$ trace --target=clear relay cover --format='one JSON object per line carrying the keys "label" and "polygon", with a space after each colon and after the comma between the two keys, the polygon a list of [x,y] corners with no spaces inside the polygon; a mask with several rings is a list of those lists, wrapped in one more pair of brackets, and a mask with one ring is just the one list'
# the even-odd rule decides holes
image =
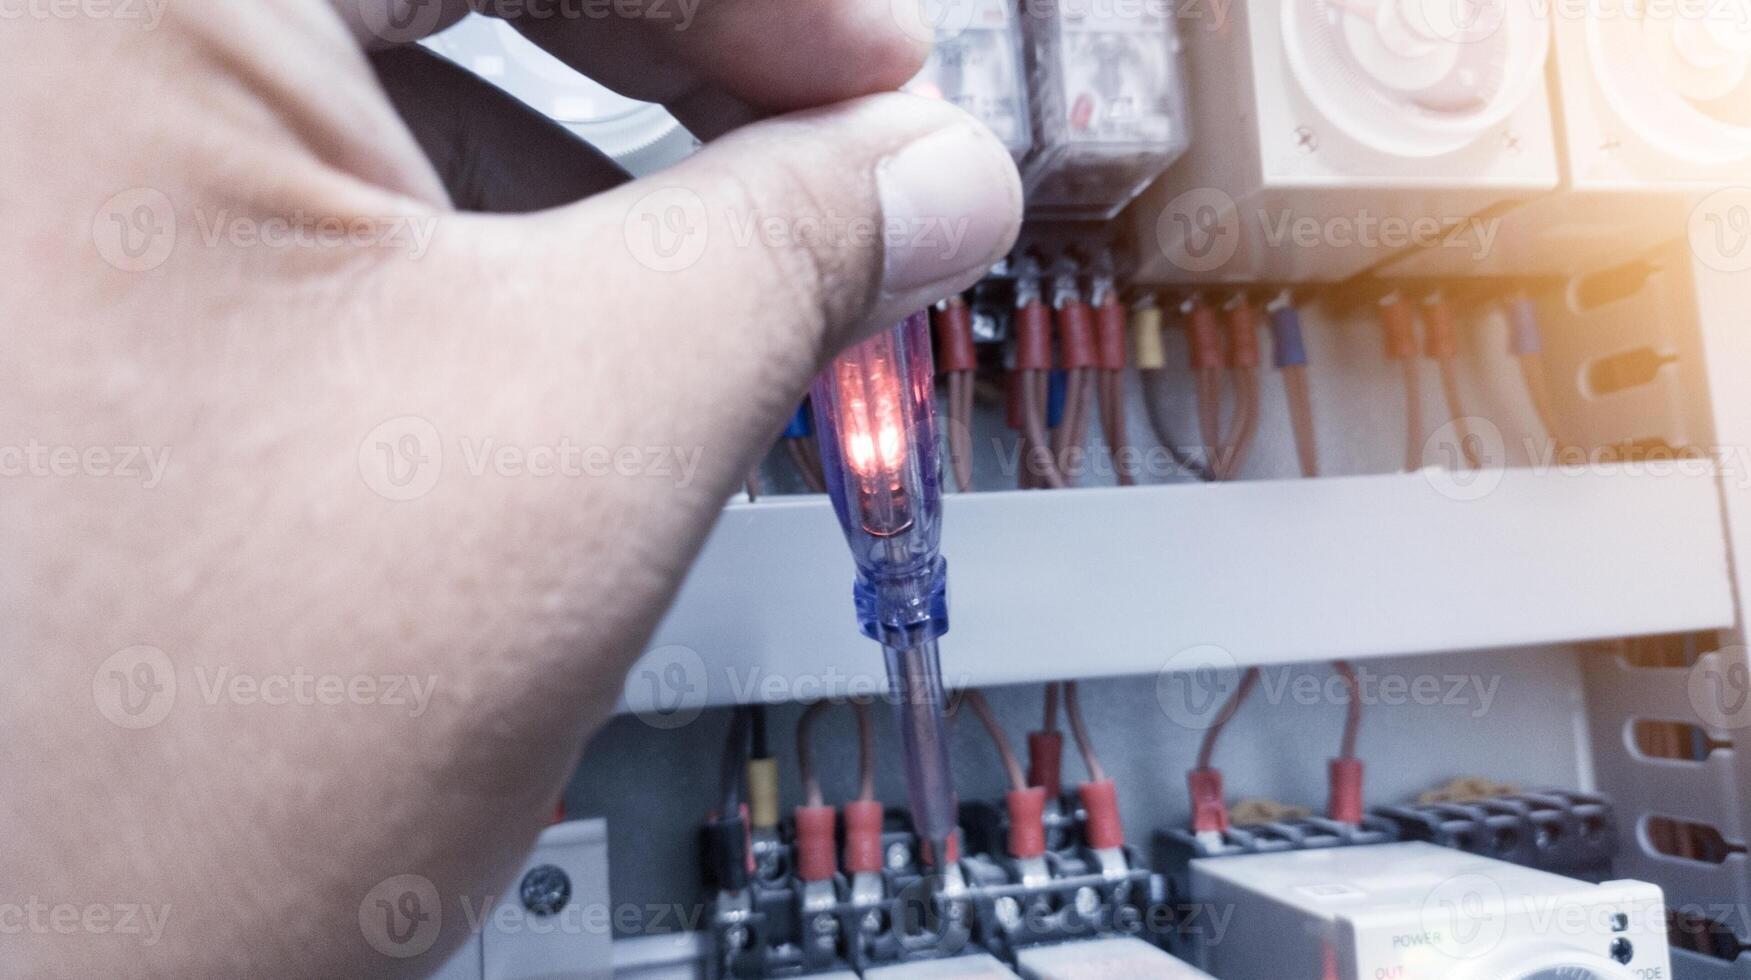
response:
{"label": "clear relay cover", "polygon": [[1034,150],[1022,166],[1030,217],[1102,220],[1111,219],[1181,155],[1189,144],[1188,113],[1178,34],[1173,17],[1174,4],[1133,0],[1028,0],[1024,13],[1027,62],[1033,98]]}
{"label": "clear relay cover", "polygon": [[1032,146],[1022,55],[1022,34],[1011,0],[923,0],[921,14],[925,24],[933,33],[932,51],[922,72],[905,89],[912,93],[942,99],[960,107],[988,126],[1019,161]]}

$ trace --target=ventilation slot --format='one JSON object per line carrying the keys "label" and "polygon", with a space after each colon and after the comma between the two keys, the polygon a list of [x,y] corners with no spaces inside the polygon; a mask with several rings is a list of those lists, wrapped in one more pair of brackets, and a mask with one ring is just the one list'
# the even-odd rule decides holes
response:
{"label": "ventilation slot", "polygon": [[1730,855],[1746,853],[1744,847],[1728,843],[1714,827],[1662,817],[1648,817],[1642,825],[1648,844],[1658,853],[1671,857],[1711,864],[1724,864]]}
{"label": "ventilation slot", "polygon": [[1732,743],[1712,738],[1700,727],[1689,723],[1636,719],[1631,722],[1630,741],[1635,751],[1646,758],[1697,761],[1705,760],[1713,751],[1731,748]]}

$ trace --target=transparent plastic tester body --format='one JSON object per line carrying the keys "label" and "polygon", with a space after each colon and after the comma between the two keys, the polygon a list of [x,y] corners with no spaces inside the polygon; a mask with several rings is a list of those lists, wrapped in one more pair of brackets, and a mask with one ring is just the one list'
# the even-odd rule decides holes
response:
{"label": "transparent plastic tester body", "polygon": [[924,0],[920,7],[924,25],[934,32],[932,51],[922,71],[905,89],[911,93],[949,101],[987,125],[1019,162],[1032,146],[1023,61],[1020,22],[1010,0]]}
{"label": "transparent plastic tester body", "polygon": [[855,601],[862,632],[883,645],[906,763],[909,796],[916,829],[940,863],[956,824],[956,807],[943,728],[943,693],[936,640],[947,631],[946,564],[939,552],[941,509],[941,455],[935,418],[935,382],[927,317],[922,313],[842,354],[816,382],[812,394],[826,482],[856,564]]}
{"label": "transparent plastic tester body", "polygon": [[1189,143],[1183,68],[1172,4],[1115,3],[1092,0],[1032,0],[1025,14],[1026,47],[1036,145],[1023,167],[1030,217],[1099,220],[1111,219],[1182,155]]}

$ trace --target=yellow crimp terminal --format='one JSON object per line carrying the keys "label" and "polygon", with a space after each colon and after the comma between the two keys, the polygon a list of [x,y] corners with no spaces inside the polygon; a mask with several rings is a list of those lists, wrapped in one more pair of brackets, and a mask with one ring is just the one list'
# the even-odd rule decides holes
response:
{"label": "yellow crimp terminal", "polygon": [[1164,319],[1161,309],[1152,305],[1132,309],[1129,323],[1135,350],[1134,365],[1141,370],[1156,370],[1166,367],[1166,357],[1162,335]]}
{"label": "yellow crimp terminal", "polygon": [[749,814],[752,826],[757,829],[772,829],[777,827],[780,821],[779,792],[779,773],[776,758],[756,758],[749,761],[747,770],[749,791]]}

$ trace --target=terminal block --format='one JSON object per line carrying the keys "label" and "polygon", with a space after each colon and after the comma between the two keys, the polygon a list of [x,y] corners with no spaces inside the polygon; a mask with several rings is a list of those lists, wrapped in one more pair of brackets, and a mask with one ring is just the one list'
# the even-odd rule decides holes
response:
{"label": "terminal block", "polygon": [[[962,809],[974,822],[964,833],[967,840],[983,842],[941,874],[921,862],[921,846],[903,810],[890,810],[885,818],[881,870],[806,882],[790,871],[750,875],[732,892],[713,882],[711,934],[715,937],[717,975],[735,978],[817,975],[841,971],[866,972],[893,966],[959,960],[971,954],[987,954],[1013,967],[1022,951],[1065,942],[1124,936],[1154,939],[1149,922],[1163,918],[1152,906],[1152,874],[1127,848],[1092,849],[1082,844],[1082,815],[1068,803],[1053,809],[1059,847],[1040,856],[1018,860],[1001,855],[1005,832],[995,817],[977,817],[1003,808],[975,802]],[[791,870],[802,866],[794,853],[769,854],[759,867]],[[795,827],[787,822],[769,847],[794,852]]]}
{"label": "terminal block", "polygon": [[1601,795],[1560,791],[1519,793],[1464,803],[1417,804],[1377,808],[1373,815],[1394,825],[1402,840],[1422,841],[1597,883],[1610,877],[1616,841],[1615,820],[1610,801]]}

